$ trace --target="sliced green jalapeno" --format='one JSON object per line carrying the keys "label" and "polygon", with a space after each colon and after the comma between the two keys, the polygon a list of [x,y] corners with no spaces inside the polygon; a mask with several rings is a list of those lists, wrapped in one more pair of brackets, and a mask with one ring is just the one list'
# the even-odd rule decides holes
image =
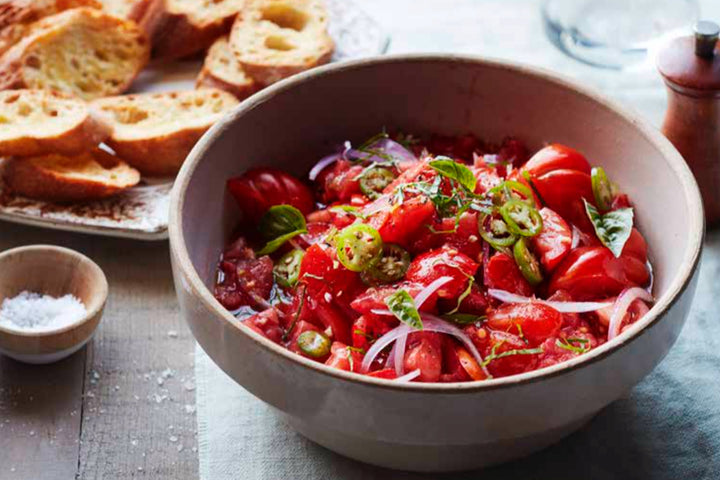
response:
{"label": "sliced green jalapeno", "polygon": [[597,207],[601,210],[605,211],[610,209],[612,205],[613,196],[613,189],[612,185],[608,179],[604,170],[602,167],[593,167],[591,171],[591,184],[594,197]]}
{"label": "sliced green jalapeno", "polygon": [[273,272],[276,282],[281,286],[290,288],[295,286],[297,283],[299,275],[300,265],[305,253],[303,250],[295,249],[283,255],[273,268]]}
{"label": "sliced green jalapeno", "polygon": [[362,176],[359,181],[359,185],[362,192],[367,196],[372,199],[379,197],[382,192],[395,178],[395,176],[392,171],[386,168],[376,166],[370,168],[362,174]]}
{"label": "sliced green jalapeno", "polygon": [[527,203],[532,206],[535,206],[535,202],[532,189],[526,185],[520,182],[512,180],[507,180],[490,190],[493,200],[496,205],[501,205],[511,200],[518,200]]}
{"label": "sliced green jalapeno", "polygon": [[378,231],[368,225],[358,223],[349,226],[340,231],[335,238],[338,260],[349,270],[356,272],[360,272],[369,268],[376,264],[382,255],[383,247],[382,239]]}
{"label": "sliced green jalapeno", "polygon": [[513,252],[514,258],[524,278],[533,286],[538,285],[543,280],[539,262],[528,248],[524,238],[520,238],[515,244],[513,248]]}
{"label": "sliced green jalapeno", "polygon": [[500,249],[511,246],[515,242],[517,238],[509,229],[507,224],[503,218],[496,212],[489,214],[484,214],[479,217],[478,224],[479,233],[484,240],[496,249]]}
{"label": "sliced green jalapeno", "polygon": [[406,250],[399,246],[394,244],[384,244],[381,258],[371,267],[363,272],[362,279],[370,284],[381,283],[390,283],[402,279],[410,266],[411,260],[411,256]]}
{"label": "sliced green jalapeno", "polygon": [[543,226],[542,218],[539,212],[534,207],[523,201],[519,200],[508,200],[500,209],[500,213],[507,225],[510,232],[516,235],[527,237],[531,237],[540,233]]}
{"label": "sliced green jalapeno", "polygon": [[299,349],[305,354],[314,358],[321,358],[329,354],[331,347],[331,341],[325,334],[316,331],[310,330],[302,333],[298,336],[297,343]]}

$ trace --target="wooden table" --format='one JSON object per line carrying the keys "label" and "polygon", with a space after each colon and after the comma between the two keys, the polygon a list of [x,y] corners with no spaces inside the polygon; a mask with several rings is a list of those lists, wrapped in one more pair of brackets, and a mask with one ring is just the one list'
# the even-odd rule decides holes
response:
{"label": "wooden table", "polygon": [[0,223],[0,251],[17,246],[46,243],[69,247],[86,254],[100,265],[109,280],[110,294],[104,316],[94,338],[87,348],[59,363],[47,366],[29,366],[0,356],[0,480],[46,480],[146,478],[156,480],[198,479],[198,468],[193,364],[194,344],[191,334],[180,318],[172,281],[167,242],[148,243],[66,233]]}

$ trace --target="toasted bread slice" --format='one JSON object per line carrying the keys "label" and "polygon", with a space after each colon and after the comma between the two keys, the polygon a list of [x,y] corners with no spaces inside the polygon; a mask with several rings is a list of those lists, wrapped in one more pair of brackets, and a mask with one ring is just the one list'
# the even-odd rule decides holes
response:
{"label": "toasted bread slice", "polygon": [[42,18],[51,15],[73,8],[84,7],[101,8],[100,3],[96,0],[8,0],[0,1],[0,56],[28,33],[32,24]]}
{"label": "toasted bread slice", "polygon": [[52,153],[75,154],[95,147],[110,135],[110,127],[92,115],[88,105],[84,101],[63,93],[38,90],[12,90],[0,92],[0,156],[31,156]]}
{"label": "toasted bread slice", "polygon": [[134,13],[139,8],[140,4],[147,3],[148,0],[100,0],[103,10],[110,14],[121,18],[134,19]]}
{"label": "toasted bread slice", "polygon": [[150,36],[153,49],[153,56],[167,58],[179,58],[186,57],[204,50],[211,46],[216,39],[228,33],[234,20],[238,13],[243,7],[245,0],[151,0],[148,6],[142,9],[142,13],[137,20]]}
{"label": "toasted bread slice", "polygon": [[140,180],[140,173],[113,155],[98,148],[75,156],[67,156],[56,154],[25,158],[15,157],[9,159],[4,169],[5,183],[12,192],[26,197],[57,202],[71,202],[95,200],[113,196],[138,184]]}
{"label": "toasted bread slice", "polygon": [[237,98],[242,100],[255,93],[258,89],[256,82],[249,76],[245,72],[238,62],[234,54],[230,48],[227,37],[222,37],[215,42],[209,50],[206,56],[203,66],[196,83],[197,88],[217,88],[228,92],[232,94]]}
{"label": "toasted bread slice", "polygon": [[113,133],[106,143],[122,158],[145,175],[156,176],[164,176],[176,174],[189,152],[203,133],[238,103],[237,99],[229,93],[214,89],[201,89],[192,91],[176,92],[150,93],[112,97],[96,100],[93,104],[103,119],[113,126]]}
{"label": "toasted bread slice", "polygon": [[322,0],[248,0],[247,4],[234,23],[230,36],[230,45],[236,56],[238,61],[249,75],[262,85],[269,85],[289,76],[329,61],[334,50],[334,44],[327,31],[328,13]]}
{"label": "toasted bread slice", "polygon": [[149,44],[144,34],[134,22],[118,18],[96,9],[88,8],[77,8],[47,17],[34,24],[30,34],[7,51],[0,61],[0,89],[26,88],[59,90],[73,93],[86,100],[121,93],[129,87],[135,77],[146,64],[149,58]]}

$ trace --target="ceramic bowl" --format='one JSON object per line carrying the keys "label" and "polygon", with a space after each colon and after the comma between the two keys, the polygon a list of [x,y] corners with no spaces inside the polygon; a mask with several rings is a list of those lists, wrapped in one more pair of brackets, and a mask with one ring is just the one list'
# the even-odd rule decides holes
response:
{"label": "ceramic bowl", "polygon": [[58,361],[75,353],[89,341],[100,321],[108,293],[108,284],[104,274],[98,265],[84,255],[70,249],[46,245],[39,245],[16,248],[0,253],[0,304],[7,298],[11,298],[24,291],[46,294],[56,297],[72,294],[84,303],[87,313],[85,317],[72,324],[60,329],[40,332],[23,332],[0,325],[0,353],[22,362],[34,364],[45,364]]}
{"label": "ceramic bowl", "polygon": [[[320,68],[277,84],[248,100],[200,141],[179,173],[171,204],[170,238],[175,282],[183,316],[206,353],[230,376],[256,396],[276,408],[299,432],[325,447],[357,460],[391,468],[420,471],[445,471],[477,468],[523,456],[549,445],[581,427],[601,409],[630,390],[661,361],[680,333],[694,294],[704,229],[702,206],[695,181],[680,155],[662,135],[640,118],[595,92],[541,70],[498,61],[444,55],[440,56],[391,56]],[[225,180],[255,166],[277,166],[302,177],[320,157],[345,140],[362,141],[385,127],[414,133],[474,134],[495,142],[508,135],[518,136],[535,150],[550,141],[570,145],[585,153],[593,164],[601,164],[634,200],[638,223],[650,246],[654,267],[656,304],[646,316],[614,340],[571,361],[526,374],[480,382],[449,384],[398,384],[332,369],[287,351],[238,323],[211,294],[217,260],[238,221],[238,211],[225,192]]]}

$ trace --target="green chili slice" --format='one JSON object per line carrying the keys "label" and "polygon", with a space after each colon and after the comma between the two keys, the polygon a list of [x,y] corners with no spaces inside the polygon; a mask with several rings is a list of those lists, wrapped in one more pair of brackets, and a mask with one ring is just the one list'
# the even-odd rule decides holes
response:
{"label": "green chili slice", "polygon": [[371,267],[363,272],[363,277],[367,278],[371,284],[376,283],[390,283],[402,279],[410,266],[411,260],[410,254],[403,248],[395,244],[384,244],[381,258]]}
{"label": "green chili slice", "polygon": [[591,184],[594,197],[597,207],[602,211],[606,211],[610,209],[612,205],[613,195],[613,188],[603,168],[601,167],[593,167],[591,171]]}
{"label": "green chili slice", "polygon": [[280,286],[289,288],[294,287],[297,283],[299,275],[300,265],[305,253],[303,250],[295,249],[282,256],[278,262],[274,265],[273,270],[274,277],[276,281]]}
{"label": "green chili slice", "polygon": [[490,190],[491,197],[496,205],[501,205],[511,200],[518,200],[526,203],[534,207],[535,203],[533,192],[531,188],[520,182],[512,180],[507,180]]}
{"label": "green chili slice", "polygon": [[372,199],[379,197],[382,192],[395,178],[395,176],[391,170],[382,167],[374,166],[365,171],[362,175],[359,181],[359,185],[362,192],[367,196]]}
{"label": "green chili slice", "polygon": [[329,354],[331,347],[331,341],[325,334],[316,331],[310,330],[302,333],[298,336],[297,345],[302,352],[307,355],[314,358],[321,358]]}
{"label": "green chili slice", "polygon": [[496,211],[490,214],[483,214],[479,217],[478,224],[479,233],[483,239],[493,247],[500,250],[504,247],[508,247],[514,243],[517,237],[510,231],[506,222]]}
{"label": "green chili slice", "polygon": [[514,245],[513,250],[514,258],[524,278],[533,286],[538,285],[543,280],[539,262],[527,247],[526,243],[524,238],[520,238]]}
{"label": "green chili slice", "polygon": [[337,255],[340,262],[349,270],[356,272],[360,272],[369,268],[376,264],[379,260],[382,254],[383,246],[382,238],[377,230],[365,224],[354,224],[345,228],[338,233],[336,237],[336,241]]}
{"label": "green chili slice", "polygon": [[526,237],[531,237],[540,233],[543,227],[542,217],[538,211],[532,206],[520,200],[509,200],[500,208],[500,212],[511,233]]}

